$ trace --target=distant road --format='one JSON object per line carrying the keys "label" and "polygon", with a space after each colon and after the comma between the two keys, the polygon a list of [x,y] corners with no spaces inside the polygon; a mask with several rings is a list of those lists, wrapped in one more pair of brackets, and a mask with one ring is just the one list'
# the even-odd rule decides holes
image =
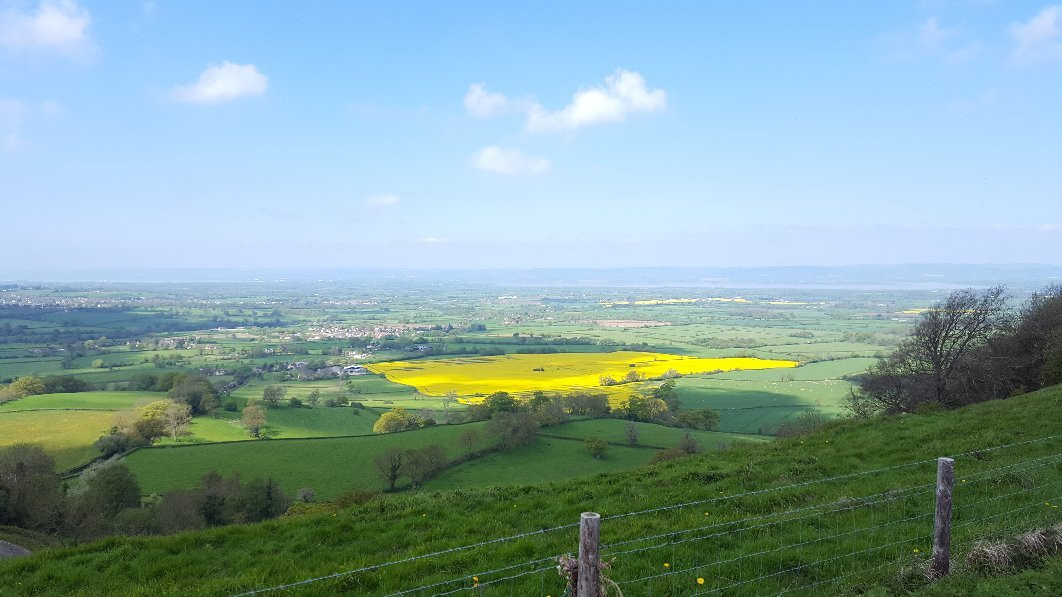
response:
{"label": "distant road", "polygon": [[0,559],[4,558],[28,555],[31,552],[17,545],[2,541],[0,541]]}

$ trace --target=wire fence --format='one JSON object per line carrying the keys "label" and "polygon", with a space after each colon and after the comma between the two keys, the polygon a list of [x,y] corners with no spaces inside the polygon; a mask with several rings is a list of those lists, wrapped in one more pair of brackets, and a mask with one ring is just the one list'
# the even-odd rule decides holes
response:
{"label": "wire fence", "polygon": [[[930,459],[801,482],[731,493],[707,493],[704,498],[602,516],[600,558],[608,565],[603,575],[627,597],[662,595],[743,595],[819,593],[829,588],[834,593],[926,575],[933,542],[936,460]],[[578,524],[574,522],[369,565],[353,566],[330,574],[240,593],[248,595],[313,588],[318,593],[342,592],[389,595],[530,595],[561,596],[567,582],[558,571],[558,557],[578,550]],[[952,518],[952,560],[960,564],[969,552],[985,541],[1008,538],[1027,530],[1058,523],[1062,518],[1062,436],[1051,436],[956,454]]]}

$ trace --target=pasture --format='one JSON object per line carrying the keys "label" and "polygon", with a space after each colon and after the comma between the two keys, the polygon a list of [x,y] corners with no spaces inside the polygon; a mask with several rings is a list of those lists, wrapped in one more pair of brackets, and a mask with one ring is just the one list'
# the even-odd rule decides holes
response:
{"label": "pasture", "polygon": [[87,462],[98,454],[91,444],[111,427],[114,412],[94,410],[37,410],[33,411],[0,411],[0,448],[20,443],[34,443],[40,445],[55,459],[57,470],[66,470]]}

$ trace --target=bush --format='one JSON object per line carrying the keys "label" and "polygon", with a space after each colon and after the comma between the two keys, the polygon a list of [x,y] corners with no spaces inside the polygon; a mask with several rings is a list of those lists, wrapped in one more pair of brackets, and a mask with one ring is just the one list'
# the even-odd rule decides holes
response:
{"label": "bush", "polygon": [[677,459],[687,456],[687,453],[674,448],[670,448],[656,453],[650,460],[648,464],[655,464],[661,462]]}
{"label": "bush", "polygon": [[312,503],[315,499],[315,493],[312,488],[305,487],[301,488],[297,491],[297,501],[304,503]]}
{"label": "bush", "polygon": [[289,401],[289,406],[293,408],[303,408],[303,403],[300,399],[296,397],[292,397]]}
{"label": "bush", "polygon": [[785,421],[778,426],[775,431],[775,435],[779,437],[792,437],[806,435],[821,429],[829,420],[823,415],[814,411],[805,411],[792,420]]}
{"label": "bush", "polygon": [[228,412],[238,412],[238,406],[235,401],[229,400],[224,403],[223,409]]}
{"label": "bush", "polygon": [[608,451],[609,446],[604,440],[599,437],[593,436],[595,437],[587,437],[584,441],[586,452],[596,459],[603,459]]}

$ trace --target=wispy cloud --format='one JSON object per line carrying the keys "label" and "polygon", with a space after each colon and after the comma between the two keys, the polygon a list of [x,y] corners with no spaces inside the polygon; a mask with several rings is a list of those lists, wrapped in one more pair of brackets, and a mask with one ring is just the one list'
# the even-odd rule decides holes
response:
{"label": "wispy cloud", "polygon": [[500,174],[537,174],[547,172],[551,165],[549,160],[541,157],[527,155],[518,149],[489,146],[481,149],[472,156],[471,162],[474,167],[484,171]]}
{"label": "wispy cloud", "polygon": [[364,202],[367,205],[375,207],[384,207],[396,205],[400,202],[400,198],[394,194],[378,194],[367,197]]}
{"label": "wispy cloud", "polygon": [[1023,63],[1062,60],[1062,5],[1052,5],[1044,8],[1036,15],[1026,22],[1017,22],[1012,24],[1009,29],[1009,33],[1016,44],[1012,57],[1015,62]]}
{"label": "wispy cloud", "polygon": [[211,65],[206,68],[195,83],[176,87],[172,97],[179,102],[202,104],[216,104],[230,102],[243,97],[263,96],[268,87],[268,78],[259,72],[254,64],[241,65],[225,61],[220,65]]}
{"label": "wispy cloud", "polygon": [[433,236],[429,236],[418,239],[417,243],[426,244],[444,244],[450,242],[449,239]]}
{"label": "wispy cloud", "polygon": [[59,117],[65,113],[65,108],[60,104],[52,100],[46,100],[38,104],[32,104],[16,99],[0,98],[0,149],[6,152],[12,152],[23,147],[22,127],[28,121]]}
{"label": "wispy cloud", "polygon": [[92,53],[95,48],[88,36],[86,31],[92,21],[90,13],[74,0],[42,0],[36,7],[28,10],[20,10],[13,6],[0,10],[0,46],[12,49],[38,49],[51,50],[83,57]]}

